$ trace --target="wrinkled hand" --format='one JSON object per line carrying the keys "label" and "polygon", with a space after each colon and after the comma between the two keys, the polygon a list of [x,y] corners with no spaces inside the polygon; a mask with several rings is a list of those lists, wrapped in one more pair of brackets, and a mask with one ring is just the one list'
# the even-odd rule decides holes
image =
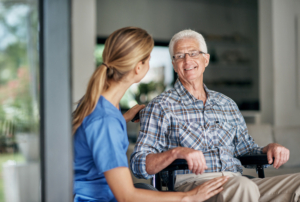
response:
{"label": "wrinkled hand", "polygon": [[219,193],[223,190],[223,188],[222,186],[226,183],[229,178],[228,176],[221,176],[223,177],[218,177],[208,181],[197,187],[193,190],[192,191],[196,190],[196,194],[191,196],[186,197],[181,200],[185,202],[190,201],[198,201],[196,202],[204,201]]}
{"label": "wrinkled hand", "polygon": [[[290,151],[286,148],[276,143],[272,143],[268,145],[263,149],[263,153],[267,153],[268,162],[269,164],[273,163],[273,167],[277,169],[282,165],[288,161],[290,153]],[[273,161],[273,157],[275,158],[274,163]]]}
{"label": "wrinkled hand", "polygon": [[[131,121],[138,112],[146,106],[144,105],[137,105],[139,104],[136,105],[123,114],[123,116],[126,121],[127,122]],[[136,122],[134,123],[139,122],[139,119],[133,122]]]}
{"label": "wrinkled hand", "polygon": [[203,153],[200,151],[192,149],[185,147],[177,147],[177,156],[176,154],[177,159],[184,159],[187,161],[189,170],[196,174],[201,174],[203,173],[206,168],[207,170],[206,162]]}

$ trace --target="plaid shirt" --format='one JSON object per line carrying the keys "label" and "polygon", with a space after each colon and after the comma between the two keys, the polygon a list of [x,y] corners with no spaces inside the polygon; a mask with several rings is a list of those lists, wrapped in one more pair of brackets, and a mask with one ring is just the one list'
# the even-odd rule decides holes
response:
{"label": "plaid shirt", "polygon": [[[253,139],[249,134],[244,119],[239,110],[235,102],[223,94],[210,90],[204,85],[207,96],[205,106],[203,106],[203,101],[197,99],[185,89],[181,82],[177,80],[173,89],[164,92],[149,103],[140,113],[140,122],[141,128],[137,142],[131,157],[130,167],[136,177],[149,179],[148,178],[154,177],[146,172],[146,155],[153,153],[160,153],[178,147],[186,147],[201,151],[205,158],[208,169],[204,172],[218,172],[223,171],[242,172],[241,162],[236,157],[248,154],[258,154],[262,153],[262,148],[255,144]],[[177,174],[191,173],[187,170],[185,171],[177,171]]]}

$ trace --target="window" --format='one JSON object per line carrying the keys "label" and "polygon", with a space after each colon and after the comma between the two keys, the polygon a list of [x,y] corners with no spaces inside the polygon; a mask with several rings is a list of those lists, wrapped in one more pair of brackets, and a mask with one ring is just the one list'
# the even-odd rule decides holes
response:
{"label": "window", "polygon": [[[40,201],[40,172],[39,139],[39,125],[40,121],[39,110],[39,65],[38,42],[38,8],[37,1],[5,1],[0,3],[0,103],[0,193],[0,201]],[[23,186],[29,184],[31,186]]]}

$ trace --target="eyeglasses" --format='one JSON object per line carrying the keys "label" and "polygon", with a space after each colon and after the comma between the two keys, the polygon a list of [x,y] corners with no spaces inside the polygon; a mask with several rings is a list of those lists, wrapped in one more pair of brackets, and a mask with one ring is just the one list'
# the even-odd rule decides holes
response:
{"label": "eyeglasses", "polygon": [[196,58],[201,54],[207,54],[201,51],[191,51],[193,52],[183,53],[179,53],[174,55],[173,58],[175,61],[179,61],[185,58],[186,54],[187,54],[192,58]]}

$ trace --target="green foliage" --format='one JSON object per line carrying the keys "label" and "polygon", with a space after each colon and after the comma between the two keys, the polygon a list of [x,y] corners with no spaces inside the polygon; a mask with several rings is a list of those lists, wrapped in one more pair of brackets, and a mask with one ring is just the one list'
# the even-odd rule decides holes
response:
{"label": "green foliage", "polygon": [[[0,55],[0,85],[6,84],[9,80],[17,78],[17,72],[18,68],[22,65],[27,65],[26,49],[25,45],[19,42],[15,42],[17,43],[11,44],[6,48],[4,52],[2,51]],[[4,74],[9,71],[9,74]]]}
{"label": "green foliage", "polygon": [[104,45],[97,45],[96,48],[94,55],[95,54],[96,61],[96,65],[97,67],[103,63],[103,59],[102,56],[104,48]]}
{"label": "green foliage", "polygon": [[0,98],[0,102],[2,103],[0,111],[0,116],[1,120],[7,120],[12,122],[14,127],[14,131],[19,132],[38,132],[38,125],[39,119],[37,111],[38,111],[38,107],[30,92],[30,82],[29,71],[27,67],[23,67],[18,69],[18,76],[16,80],[12,80],[5,85],[0,88],[0,92],[2,92]]}
{"label": "green foliage", "polygon": [[[140,83],[138,86],[138,91],[135,95],[135,100],[136,98],[137,102],[142,104],[146,104],[151,100],[154,98],[149,96],[153,93],[155,93],[155,95],[157,95],[161,93],[165,88],[164,84],[161,82],[154,82],[152,81],[148,83]],[[142,99],[143,96],[146,96],[145,99]]]}
{"label": "green foliage", "polygon": [[[37,89],[38,74],[34,75],[34,79],[30,75],[31,69],[33,73],[38,72],[38,28],[38,18],[37,5],[31,4],[26,4],[26,2],[13,3],[8,1],[0,2],[0,38],[1,36],[0,45],[0,122],[5,123],[10,122],[13,126],[13,131],[32,132],[37,132],[39,127],[38,101]],[[5,124],[0,125],[0,131],[5,131]]]}

